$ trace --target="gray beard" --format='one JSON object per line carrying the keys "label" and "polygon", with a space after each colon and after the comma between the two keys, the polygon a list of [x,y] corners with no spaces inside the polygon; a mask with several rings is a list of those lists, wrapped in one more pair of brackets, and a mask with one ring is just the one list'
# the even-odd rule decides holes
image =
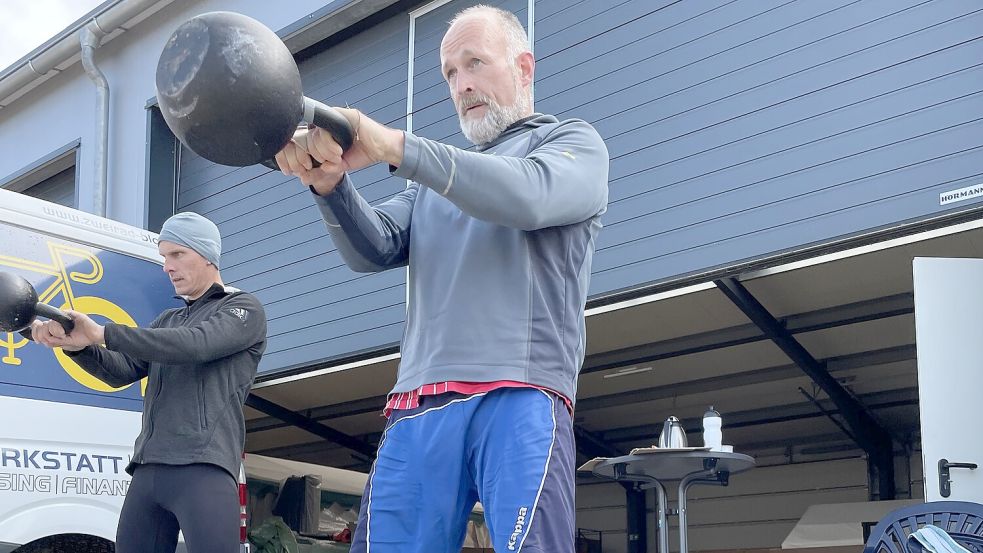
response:
{"label": "gray beard", "polygon": [[479,146],[490,142],[496,138],[510,125],[526,116],[530,111],[529,97],[517,86],[517,92],[515,102],[508,106],[502,106],[488,98],[480,95],[469,96],[463,104],[479,102],[486,104],[486,113],[480,120],[466,120],[463,115],[459,115],[460,126],[463,134],[472,143]]}

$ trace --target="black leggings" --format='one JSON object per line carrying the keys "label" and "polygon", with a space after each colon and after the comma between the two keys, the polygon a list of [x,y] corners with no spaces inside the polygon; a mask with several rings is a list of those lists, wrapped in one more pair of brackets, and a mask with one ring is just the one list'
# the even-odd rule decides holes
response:
{"label": "black leggings", "polygon": [[136,468],[124,501],[117,532],[115,553],[174,553],[180,528],[183,533],[189,553],[239,553],[239,508],[238,483],[223,468],[208,464],[177,465],[145,464]]}

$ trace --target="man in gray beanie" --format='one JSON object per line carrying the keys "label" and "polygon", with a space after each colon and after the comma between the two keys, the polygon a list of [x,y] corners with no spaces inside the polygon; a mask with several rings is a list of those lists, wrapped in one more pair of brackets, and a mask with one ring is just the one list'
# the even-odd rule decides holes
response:
{"label": "man in gray beanie", "polygon": [[173,215],[166,220],[159,235],[159,241],[169,241],[191,249],[198,253],[214,266],[218,267],[221,251],[221,238],[218,227],[208,219],[194,212],[184,212]]}
{"label": "man in gray beanie", "polygon": [[222,238],[216,225],[201,215],[186,212],[174,215],[165,222],[159,236],[159,251],[164,260],[163,269],[186,306],[167,310],[145,329],[110,323],[102,326],[81,312],[67,311],[76,326],[70,334],[53,321],[32,323],[32,333],[36,342],[49,347],[60,347],[86,371],[115,388],[148,378],[144,404],[142,430],[135,442],[134,453],[126,469],[132,477],[120,517],[115,548],[116,553],[174,553],[180,529],[191,553],[236,553],[239,547],[239,501],[237,479],[246,436],[242,409],[266,345],[266,317],[262,305],[253,295],[224,285],[219,270]]}

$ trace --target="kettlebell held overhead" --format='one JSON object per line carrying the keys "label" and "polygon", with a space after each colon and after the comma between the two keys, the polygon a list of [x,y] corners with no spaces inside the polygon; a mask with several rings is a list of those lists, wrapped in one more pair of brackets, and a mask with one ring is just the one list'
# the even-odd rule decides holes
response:
{"label": "kettlebell held overhead", "polygon": [[347,120],[337,110],[304,96],[299,71],[289,50],[275,33],[254,19],[233,12],[211,12],[194,17],[178,27],[167,41],[159,60],[156,72],[157,99],[165,122],[181,143],[200,156],[222,165],[245,166],[259,163],[277,169],[273,156],[288,143],[300,123],[309,123],[328,131],[345,150],[353,143],[353,131]]}

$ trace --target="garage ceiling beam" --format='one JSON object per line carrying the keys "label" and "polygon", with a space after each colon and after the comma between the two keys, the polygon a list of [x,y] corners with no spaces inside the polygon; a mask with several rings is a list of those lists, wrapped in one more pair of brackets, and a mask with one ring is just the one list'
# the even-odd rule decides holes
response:
{"label": "garage ceiling beam", "polygon": [[715,285],[726,296],[826,393],[836,406],[847,427],[860,447],[867,453],[877,470],[881,499],[893,499],[895,486],[894,480],[893,445],[891,436],[860,402],[837,382],[829,373],[795,338],[740,282],[731,277],[714,281]]}
{"label": "garage ceiling beam", "polygon": [[831,444],[837,444],[848,442],[852,448],[856,448],[855,442],[844,436],[842,432],[830,433],[812,435],[784,436],[780,439],[762,440],[763,441],[741,443],[740,448],[743,451],[757,451],[773,449],[783,449],[798,446],[811,446]]}
{"label": "garage ceiling beam", "polygon": [[[649,344],[589,355],[585,361],[581,374],[603,371],[641,363],[648,363],[679,356],[704,352],[766,340],[768,336],[756,324],[747,324],[671,339]],[[804,332],[811,332],[910,314],[914,312],[913,296],[910,292],[788,316],[780,321],[787,332],[792,335]]]}
{"label": "garage ceiling beam", "polygon": [[[785,365],[656,386],[579,399],[577,403],[577,415],[595,410],[623,406],[628,404],[654,401],[719,390],[803,377],[801,369],[795,364]],[[905,345],[829,358],[819,361],[832,373],[897,362],[912,361],[916,359],[915,345]]]}
{"label": "garage ceiling beam", "polygon": [[861,403],[833,378],[823,365],[816,360],[795,338],[740,282],[732,277],[714,281],[718,288],[776,345],[807,375],[825,392],[836,406],[859,445],[871,455],[875,455],[891,438],[878,422],[869,414]]}
{"label": "garage ceiling beam", "polygon": [[310,433],[347,448],[370,459],[375,457],[375,447],[361,440],[336,430],[268,400],[262,398],[254,394],[250,394],[246,400],[246,405],[292,425],[300,428]]}
{"label": "garage ceiling beam", "polygon": [[[371,413],[382,413],[386,403],[386,396],[377,396],[352,401],[300,410],[308,418],[315,421],[320,421]],[[284,427],[289,425],[276,417],[264,417],[266,418],[254,419],[246,422],[247,433],[266,431]]]}
{"label": "garage ceiling beam", "polygon": [[[296,458],[306,456],[313,456],[350,450],[331,441],[323,440],[319,440],[311,442],[302,442],[248,451],[251,453],[275,457]],[[382,434],[381,432],[369,432],[371,433],[361,434],[353,437],[371,445],[376,449]],[[364,457],[358,456],[359,460]]]}
{"label": "garage ceiling beam", "polygon": [[[818,410],[812,402],[804,401],[799,403],[778,405],[745,411],[727,412],[723,419],[723,430],[805,420],[805,419],[826,417],[826,414]],[[903,388],[888,391],[865,394],[859,396],[871,410],[877,410],[900,407],[916,406],[918,402],[917,388]],[[661,423],[619,428],[595,434],[608,443],[617,444],[627,444],[653,439],[662,429]],[[684,428],[688,434],[699,434],[702,430],[702,420],[684,421]],[[824,399],[819,401],[829,413],[840,414],[834,404],[829,399]],[[734,444],[743,447],[745,444]]]}

